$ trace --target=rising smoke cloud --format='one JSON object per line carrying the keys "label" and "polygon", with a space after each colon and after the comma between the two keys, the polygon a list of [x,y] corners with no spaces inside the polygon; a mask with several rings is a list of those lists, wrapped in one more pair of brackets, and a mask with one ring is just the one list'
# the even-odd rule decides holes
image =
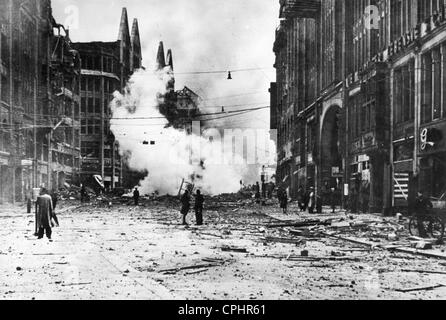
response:
{"label": "rising smoke cloud", "polygon": [[[124,94],[116,93],[111,105],[112,114],[111,129],[119,143],[120,153],[125,156],[131,169],[142,172],[148,172],[148,176],[140,183],[142,193],[149,194],[156,192],[160,194],[176,194],[179,189],[182,179],[192,182],[205,193],[214,195],[224,193],[238,192],[240,183],[248,172],[248,167],[243,150],[234,150],[231,137],[230,143],[225,143],[220,139],[209,139],[210,136],[217,137],[216,130],[208,130],[203,136],[200,131],[188,135],[183,131],[167,126],[168,122],[161,114],[158,107],[163,101],[163,96],[166,92],[166,85],[170,78],[169,69],[158,71],[149,71],[141,70],[134,74],[130,80]],[[275,148],[270,142],[266,141],[263,149]],[[263,159],[266,164],[269,160],[264,155]],[[145,140],[149,144],[142,144]],[[256,143],[255,138],[251,143]]]}

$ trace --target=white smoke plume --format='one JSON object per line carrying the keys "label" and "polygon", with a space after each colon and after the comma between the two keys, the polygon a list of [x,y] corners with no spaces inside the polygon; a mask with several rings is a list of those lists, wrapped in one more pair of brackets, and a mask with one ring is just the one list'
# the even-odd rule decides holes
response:
{"label": "white smoke plume", "polygon": [[[170,77],[169,69],[154,72],[141,70],[133,75],[123,95],[116,93],[111,105],[112,112],[111,129],[119,143],[120,153],[128,157],[128,164],[131,169],[143,172],[148,171],[148,176],[140,183],[141,191],[144,195],[156,192],[160,194],[177,194],[182,180],[191,181],[196,178],[193,182],[205,193],[214,195],[224,193],[237,192],[240,188],[240,182],[249,169],[243,158],[244,150],[234,151],[233,145],[203,137],[200,132],[190,135],[170,127],[166,127],[167,121],[161,114],[158,108]],[[267,140],[264,148],[269,149]]]}

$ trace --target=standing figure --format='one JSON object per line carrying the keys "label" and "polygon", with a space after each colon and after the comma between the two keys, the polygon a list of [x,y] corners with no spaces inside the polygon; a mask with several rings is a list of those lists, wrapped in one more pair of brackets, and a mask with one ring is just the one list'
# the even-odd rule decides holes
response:
{"label": "standing figure", "polygon": [[255,198],[257,203],[260,203],[261,194],[260,193],[260,186],[259,182],[256,182],[255,189]]}
{"label": "standing figure", "polygon": [[135,188],[135,189],[133,193],[133,197],[135,206],[138,206],[139,205],[139,201],[140,193],[138,189],[139,188]]}
{"label": "standing figure", "polygon": [[332,212],[333,213],[335,213],[336,207],[336,201],[337,199],[336,194],[336,190],[335,188],[331,188],[330,197],[330,201]]}
{"label": "standing figure", "polygon": [[85,185],[82,184],[81,187],[80,196],[81,194],[81,203],[84,203],[86,200],[86,190]]}
{"label": "standing figure", "polygon": [[287,192],[285,188],[281,187],[279,200],[280,204],[280,208],[282,209],[284,214],[287,214],[287,210],[288,200]]}
{"label": "standing figure", "polygon": [[429,214],[429,209],[433,209],[433,205],[432,203],[428,198],[424,196],[422,192],[418,192],[417,197],[414,203],[414,211],[417,218],[418,229],[420,237],[424,238],[427,237],[427,233],[424,227],[423,223],[424,219],[423,217]]}
{"label": "standing figure", "polygon": [[181,205],[182,203],[181,211],[180,211],[182,215],[182,224],[184,225],[188,225],[186,222],[186,217],[189,212],[190,208],[190,197],[189,192],[187,189],[182,196],[181,199]]}
{"label": "standing figure", "polygon": [[308,209],[310,214],[313,214],[316,206],[316,199],[315,194],[314,187],[310,187],[310,189],[308,195]]}
{"label": "standing figure", "polygon": [[301,212],[305,211],[305,195],[304,188],[301,186],[299,186],[298,191],[298,206]]}
{"label": "standing figure", "polygon": [[36,223],[38,232],[37,233],[38,239],[42,239],[45,232],[47,238],[51,240],[52,231],[51,227],[55,225],[52,221],[53,218],[55,222],[58,227],[59,225],[57,218],[53,210],[52,201],[51,197],[46,189],[42,189],[41,193],[37,200],[36,205]]}
{"label": "standing figure", "polygon": [[53,188],[51,195],[53,210],[55,212],[58,200],[58,195],[57,190],[56,192]]}
{"label": "standing figure", "polygon": [[202,225],[203,223],[203,210],[204,198],[200,190],[197,190],[195,198],[195,206],[194,206],[196,218],[196,224],[198,225]]}

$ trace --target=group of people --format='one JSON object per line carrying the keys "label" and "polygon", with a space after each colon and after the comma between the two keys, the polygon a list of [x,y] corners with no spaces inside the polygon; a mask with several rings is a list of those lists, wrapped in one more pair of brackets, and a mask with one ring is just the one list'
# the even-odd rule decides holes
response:
{"label": "group of people", "polygon": [[[315,191],[314,187],[310,187],[308,191],[305,192],[304,188],[301,185],[298,190],[298,206],[301,213],[307,210],[310,214],[314,213],[317,208],[318,201]],[[279,201],[280,207],[283,211],[283,213],[287,214],[288,200],[288,196],[285,187],[281,185],[277,191],[277,197]]]}
{"label": "group of people", "polygon": [[[203,217],[204,199],[203,195],[202,195],[200,190],[197,190],[195,195],[194,208],[196,219],[196,225],[203,225]],[[181,198],[181,208],[180,212],[182,216],[182,224],[184,225],[188,225],[187,221],[186,223],[186,218],[190,210],[191,204],[191,196],[189,191],[187,190],[186,189]]]}

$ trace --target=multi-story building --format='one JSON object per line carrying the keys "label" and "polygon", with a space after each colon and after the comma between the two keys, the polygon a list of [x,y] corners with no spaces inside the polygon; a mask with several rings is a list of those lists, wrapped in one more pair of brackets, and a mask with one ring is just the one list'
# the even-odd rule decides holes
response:
{"label": "multi-story building", "polygon": [[446,100],[444,95],[446,91],[446,14],[445,10],[446,2],[437,0],[425,1],[418,1],[381,1],[381,6],[389,8],[382,13],[388,21],[387,30],[387,49],[383,52],[390,66],[391,114],[392,119],[391,142],[391,160],[393,180],[392,187],[393,191],[392,204],[396,206],[406,206],[411,195],[420,190],[430,196],[438,198],[446,194],[446,129],[445,114]]}
{"label": "multi-story building", "polygon": [[[321,196],[327,188],[336,187],[349,197],[349,205],[352,210],[388,211],[393,207],[407,207],[410,198],[419,189],[434,197],[441,197],[446,191],[446,152],[444,116],[445,67],[445,2],[436,0],[337,0],[317,1],[281,0],[281,25],[277,31],[275,45],[277,76],[277,88],[272,87],[271,91],[276,100],[270,105],[277,110],[272,112],[279,135],[278,151],[279,159],[278,176],[287,182],[295,197],[292,167],[284,166],[283,161],[292,159],[294,149],[307,149],[307,156],[300,159],[303,175],[296,169],[298,185],[314,185]],[[305,82],[305,74],[300,68],[300,62],[308,63],[305,56],[297,55],[299,44],[315,38],[317,72],[316,97],[305,102],[304,112],[299,114],[300,121],[293,123],[287,120],[291,111],[290,107],[297,98],[289,98],[289,92],[297,91],[297,95],[305,93],[312,85]],[[304,34],[293,34],[289,39],[289,28],[300,15],[307,15],[310,11],[315,21],[316,29],[306,29]],[[297,83],[292,81],[295,71],[304,78]],[[302,131],[301,138],[290,133]]]}
{"label": "multi-story building", "polygon": [[315,38],[318,33],[319,25],[317,18],[320,11],[320,1],[281,1],[281,9],[280,14],[281,22],[276,31],[276,40],[274,44],[274,51],[276,55],[275,67],[277,71],[276,83],[271,86],[270,91],[275,107],[272,111],[272,118],[275,122],[270,129],[277,129],[277,147],[278,155],[277,182],[286,184],[291,197],[295,198],[299,185],[306,187],[314,183],[313,149],[315,146],[314,141],[314,117],[315,107],[310,102],[316,98],[319,84],[318,77],[318,70],[319,44]]}
{"label": "multi-story building", "polygon": [[56,188],[66,182],[72,182],[76,174],[76,161],[79,157],[75,136],[76,124],[75,119],[77,95],[78,73],[78,57],[72,49],[68,34],[55,33],[55,29],[61,31],[61,26],[56,23],[52,15],[50,0],[25,1],[21,0],[5,0],[0,2],[0,53],[0,73],[1,77],[0,96],[0,201],[22,201],[30,192],[31,188],[43,186],[50,188]]}
{"label": "multi-story building", "polygon": [[111,116],[109,106],[115,91],[123,91],[131,74],[141,67],[142,60],[138,21],[134,20],[131,34],[129,30],[127,11],[124,7],[119,30],[118,40],[114,42],[97,42],[77,43],[73,44],[81,56],[82,62],[81,99],[81,152],[82,156],[81,167],[81,179],[84,184],[95,184],[93,176],[98,175],[102,177],[106,189],[122,186],[123,174],[123,162],[119,153],[119,147],[110,128],[109,120]]}

